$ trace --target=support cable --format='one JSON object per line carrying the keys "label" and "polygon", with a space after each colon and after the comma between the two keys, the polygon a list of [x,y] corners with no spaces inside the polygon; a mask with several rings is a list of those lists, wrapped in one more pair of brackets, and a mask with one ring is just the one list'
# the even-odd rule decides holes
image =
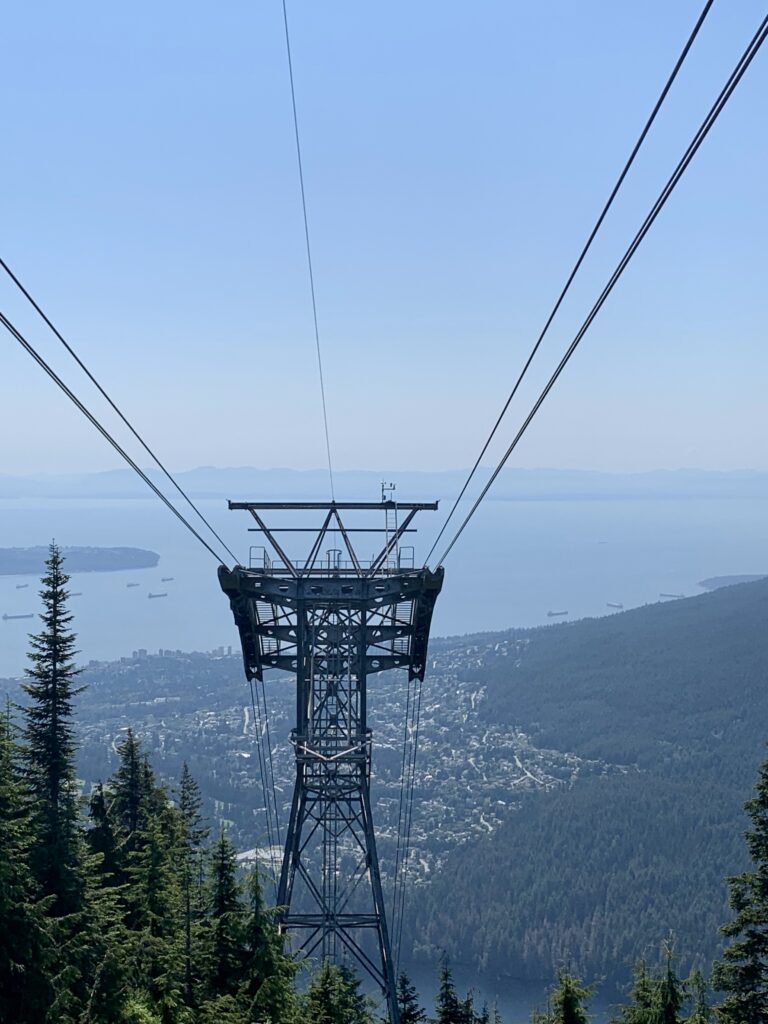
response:
{"label": "support cable", "polygon": [[275,781],[272,743],[271,740],[265,683],[262,677],[261,684],[261,693],[264,710],[265,733],[268,756],[271,796],[272,795],[273,808],[275,827],[275,832],[278,846],[282,845]]}
{"label": "support cable", "polygon": [[47,374],[125,461],[179,520],[220,564],[224,561],[209,544],[119,444],[98,420],[77,397],[45,360],[2,312],[0,312],[0,322]]}
{"label": "support cable", "polygon": [[238,559],[217,532],[139,433],[78,355],[5,261],[0,257],[0,267],[8,276],[81,369],[169,481],[237,565]]}
{"label": "support cable", "polygon": [[467,478],[428,554],[425,563],[429,560],[448,526],[477,471],[483,458],[506,414],[572,284],[621,187],[663,104],[714,1],[707,0],[690,35],[635,144],[570,273],[507,399]]}
{"label": "support cable", "polygon": [[405,803],[406,785],[406,767],[410,762],[409,741],[412,735],[411,722],[411,693],[414,688],[410,676],[407,681],[407,692],[403,734],[402,757],[400,781],[396,851],[393,881],[392,913],[393,929],[393,936],[395,932],[395,925],[398,903],[398,894],[400,879],[401,849],[403,845],[403,826],[404,822],[403,815]]}
{"label": "support cable", "polygon": [[404,920],[406,893],[408,878],[408,865],[411,842],[416,766],[418,753],[421,705],[423,689],[423,680],[418,680],[418,687],[415,696],[416,709],[415,716],[415,724],[412,743],[412,754],[409,770],[409,778],[406,813],[406,824],[400,892],[400,902],[396,943],[397,952],[396,956],[395,973],[399,973],[400,958]]}
{"label": "support cable", "polygon": [[272,824],[266,768],[264,756],[262,734],[261,708],[257,704],[257,694],[251,678],[249,683],[253,721],[253,726],[256,742],[260,776],[264,803],[270,866],[272,875],[273,884],[277,886],[277,871],[274,850],[274,837]]}
{"label": "support cable", "polygon": [[282,6],[291,96],[295,139],[303,218],[307,260],[314,328],[314,332],[321,397],[328,469],[331,495],[332,499],[335,500],[333,471],[323,370],[312,257],[303,168],[293,69],[287,8],[287,0],[282,0]]}
{"label": "support cable", "polygon": [[662,190],[648,215],[614,271],[600,296],[580,328],[544,389],[539,396],[524,422],[459,528],[443,553],[438,564],[443,563],[493,484],[589,328],[677,185],[768,35],[768,15],[763,21],[730,76],[718,97],[699,128],[673,173]]}

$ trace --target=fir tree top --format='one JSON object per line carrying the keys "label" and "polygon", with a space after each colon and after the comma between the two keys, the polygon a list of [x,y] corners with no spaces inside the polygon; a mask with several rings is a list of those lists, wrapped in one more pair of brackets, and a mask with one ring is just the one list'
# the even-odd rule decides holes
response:
{"label": "fir tree top", "polygon": [[30,637],[29,668],[24,689],[29,699],[24,709],[23,750],[26,783],[34,808],[32,824],[35,834],[34,870],[43,894],[55,898],[55,911],[59,914],[71,914],[80,902],[77,792],[75,778],[75,746],[73,716],[73,698],[81,691],[72,685],[79,671],[74,664],[76,637],[70,626],[72,618],[66,607],[68,577],[63,568],[63,559],[56,545],[52,542],[40,593],[43,602],[42,631]]}

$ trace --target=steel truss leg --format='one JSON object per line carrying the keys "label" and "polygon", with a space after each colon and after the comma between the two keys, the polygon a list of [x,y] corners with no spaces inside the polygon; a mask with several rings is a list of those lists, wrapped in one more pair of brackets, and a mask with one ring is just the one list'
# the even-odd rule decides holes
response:
{"label": "steel truss leg", "polygon": [[[342,763],[333,768],[297,758],[297,773],[278,892],[279,920],[283,933],[303,933],[303,940],[294,944],[294,949],[307,955],[322,952],[323,957],[338,961],[339,954],[352,956],[361,968],[380,986],[386,1001],[390,1024],[399,1024],[395,978],[371,808],[368,754],[352,765]],[[348,878],[340,878],[339,849],[348,855],[353,849],[358,865]],[[366,931],[375,932],[380,964],[375,963],[360,942]],[[367,877],[370,887],[366,910],[354,905],[357,888]],[[316,863],[306,856],[309,848],[315,853]],[[320,868],[321,879],[312,878]]]}

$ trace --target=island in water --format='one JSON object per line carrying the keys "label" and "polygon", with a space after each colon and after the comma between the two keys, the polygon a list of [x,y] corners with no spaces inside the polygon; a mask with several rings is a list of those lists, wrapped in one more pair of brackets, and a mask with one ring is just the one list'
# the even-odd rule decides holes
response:
{"label": "island in water", "polygon": [[[153,551],[129,547],[80,547],[74,546],[60,548],[65,560],[65,568],[68,573],[103,572],[152,568],[158,564],[160,556]],[[49,548],[45,546],[0,548],[0,575],[41,575],[45,568],[45,561],[49,554]]]}
{"label": "island in water", "polygon": [[745,583],[754,582],[766,578],[766,574],[743,574],[735,575],[719,576],[708,578],[699,582],[699,586],[710,591],[729,586]]}

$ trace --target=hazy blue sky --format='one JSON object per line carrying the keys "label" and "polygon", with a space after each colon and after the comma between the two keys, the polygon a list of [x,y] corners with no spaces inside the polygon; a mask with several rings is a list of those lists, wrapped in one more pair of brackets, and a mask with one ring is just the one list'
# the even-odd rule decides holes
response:
{"label": "hazy blue sky", "polygon": [[[701,7],[701,0],[498,2],[289,0],[334,454],[339,467],[445,468],[470,464]],[[174,468],[203,464],[312,467],[322,465],[323,449],[280,2],[103,4],[10,4],[3,17],[0,251]],[[523,445],[515,464],[624,469],[679,466],[767,468],[766,142],[767,49],[755,64]],[[506,436],[579,323],[764,13],[759,0],[718,0],[621,201],[546,348]],[[1,473],[96,469],[117,464],[108,449],[5,334],[0,377]],[[3,281],[0,302],[75,384],[79,377]]]}

